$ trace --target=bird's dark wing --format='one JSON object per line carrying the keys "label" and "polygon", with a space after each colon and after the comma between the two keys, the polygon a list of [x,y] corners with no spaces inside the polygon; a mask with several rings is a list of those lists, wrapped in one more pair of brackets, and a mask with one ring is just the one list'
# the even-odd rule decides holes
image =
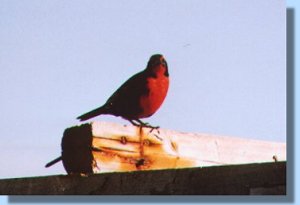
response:
{"label": "bird's dark wing", "polygon": [[145,71],[143,71],[134,75],[130,78],[116,90],[113,94],[107,101],[104,106],[108,111],[110,113],[117,116],[121,116],[127,119],[135,119],[138,114],[142,111],[140,105],[140,100],[141,96],[148,94],[149,90],[147,87],[147,79]]}

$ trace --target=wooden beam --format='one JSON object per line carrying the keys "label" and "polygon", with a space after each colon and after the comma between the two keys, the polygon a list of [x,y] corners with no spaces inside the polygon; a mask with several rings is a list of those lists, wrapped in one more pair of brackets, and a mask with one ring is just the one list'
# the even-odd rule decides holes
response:
{"label": "wooden beam", "polygon": [[281,143],[255,140],[206,134],[187,133],[163,129],[155,130],[126,125],[104,122],[93,122],[90,124],[85,124],[66,129],[62,141],[62,158],[65,169],[69,174],[80,173],[86,174],[104,172],[124,172],[140,170],[171,169],[194,167],[201,167],[221,165],[257,163],[267,162],[282,161],[286,161],[286,143]]}
{"label": "wooden beam", "polygon": [[[133,195],[276,195],[286,195],[286,162],[271,163],[250,164],[242,165],[228,165],[199,168],[170,169],[164,170],[132,171],[134,172],[118,172],[95,174],[86,177],[82,177],[77,175],[66,175],[8,179],[0,180],[0,194],[5,195],[26,195],[30,194],[39,195]],[[269,197],[263,199],[270,199],[273,204],[283,199],[288,200],[286,196],[281,197]],[[24,197],[21,198],[19,202],[17,197],[12,197],[9,202],[24,203]],[[73,197],[70,202],[76,203],[78,199]],[[31,201],[30,204],[35,201]]]}

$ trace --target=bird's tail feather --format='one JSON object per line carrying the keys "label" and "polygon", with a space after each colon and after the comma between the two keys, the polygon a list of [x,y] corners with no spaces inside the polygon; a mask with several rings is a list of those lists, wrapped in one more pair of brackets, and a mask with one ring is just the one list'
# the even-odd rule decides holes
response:
{"label": "bird's tail feather", "polygon": [[79,119],[80,121],[84,121],[94,117],[102,114],[106,114],[106,110],[105,107],[102,106],[102,107],[97,108],[93,110],[78,117],[76,118]]}

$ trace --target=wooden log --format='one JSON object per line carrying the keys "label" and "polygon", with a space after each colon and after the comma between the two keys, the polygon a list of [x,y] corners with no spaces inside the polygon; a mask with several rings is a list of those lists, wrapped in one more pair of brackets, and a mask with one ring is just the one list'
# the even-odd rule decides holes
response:
{"label": "wooden log", "polygon": [[258,163],[267,162],[282,161],[286,161],[286,143],[281,143],[271,142],[205,134],[196,134],[180,132],[162,129],[156,130],[152,130],[149,128],[142,128],[105,122],[92,122],[92,123],[74,127],[65,130],[62,142],[62,160],[67,173],[82,173],[86,174],[104,172],[119,172],[141,170],[170,169],[193,167],[199,167],[220,165]]}

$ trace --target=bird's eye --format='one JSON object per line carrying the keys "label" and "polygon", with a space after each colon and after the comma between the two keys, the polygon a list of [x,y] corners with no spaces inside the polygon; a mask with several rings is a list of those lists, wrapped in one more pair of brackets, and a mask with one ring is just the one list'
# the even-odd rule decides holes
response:
{"label": "bird's eye", "polygon": [[161,64],[165,66],[166,67],[167,67],[167,63],[163,58],[161,61]]}

